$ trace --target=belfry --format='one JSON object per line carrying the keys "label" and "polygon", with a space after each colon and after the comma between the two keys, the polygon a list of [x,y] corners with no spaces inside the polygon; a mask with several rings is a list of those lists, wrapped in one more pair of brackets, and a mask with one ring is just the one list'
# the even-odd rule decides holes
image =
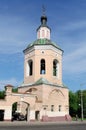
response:
{"label": "belfry", "polygon": [[69,108],[68,89],[63,85],[62,78],[62,62],[63,50],[55,43],[51,41],[51,30],[49,26],[48,28],[47,21],[47,17],[44,13],[41,17],[41,24],[37,29],[37,39],[33,42],[29,44],[23,52],[24,52],[24,81],[23,83],[18,89],[19,92],[27,93],[35,96],[35,103],[31,109],[30,108],[30,113],[33,115],[29,116],[32,118],[29,120],[40,120],[45,121],[45,120],[49,121],[53,120],[65,120],[69,114]]}

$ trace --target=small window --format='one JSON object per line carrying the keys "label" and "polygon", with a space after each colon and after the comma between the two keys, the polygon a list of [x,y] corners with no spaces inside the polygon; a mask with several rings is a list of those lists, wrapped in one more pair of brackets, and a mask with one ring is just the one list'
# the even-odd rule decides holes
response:
{"label": "small window", "polygon": [[61,110],[61,105],[59,105],[59,109],[58,107],[59,113]]}
{"label": "small window", "polygon": [[32,75],[32,67],[33,65],[32,60],[29,64],[30,70],[29,75]]}
{"label": "small window", "polygon": [[51,111],[54,111],[54,105],[51,105]]}
{"label": "small window", "polygon": [[42,31],[42,37],[46,36],[45,35],[45,31],[43,29]]}
{"label": "small window", "polygon": [[58,62],[59,61],[55,60],[53,62],[53,76],[58,76],[58,68],[59,70],[58,66]]}
{"label": "small window", "polygon": [[48,39],[48,35],[49,33],[47,29],[47,31],[47,37]]}
{"label": "small window", "polygon": [[40,65],[40,74],[45,74],[45,61],[46,60],[42,59]]}
{"label": "small window", "polygon": [[40,31],[38,31],[38,38],[40,38]]}

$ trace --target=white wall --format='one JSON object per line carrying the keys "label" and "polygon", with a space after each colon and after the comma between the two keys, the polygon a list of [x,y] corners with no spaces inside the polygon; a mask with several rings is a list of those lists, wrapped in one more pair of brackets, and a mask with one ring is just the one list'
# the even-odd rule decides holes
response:
{"label": "white wall", "polygon": [[4,120],[11,120],[12,111],[12,107],[10,106],[6,106],[4,114]]}

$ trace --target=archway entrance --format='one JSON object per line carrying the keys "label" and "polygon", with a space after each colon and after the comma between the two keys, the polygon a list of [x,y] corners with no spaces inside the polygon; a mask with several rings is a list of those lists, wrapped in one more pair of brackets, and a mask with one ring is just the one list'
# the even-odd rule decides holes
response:
{"label": "archway entrance", "polygon": [[12,122],[14,120],[23,121],[25,121],[23,120],[29,121],[30,105],[30,104],[26,102],[22,101],[18,102],[16,102],[12,104]]}
{"label": "archway entrance", "polygon": [[0,110],[0,121],[4,121],[4,110]]}
{"label": "archway entrance", "polygon": [[40,112],[40,111],[35,111],[35,119],[37,120],[41,119],[39,118]]}

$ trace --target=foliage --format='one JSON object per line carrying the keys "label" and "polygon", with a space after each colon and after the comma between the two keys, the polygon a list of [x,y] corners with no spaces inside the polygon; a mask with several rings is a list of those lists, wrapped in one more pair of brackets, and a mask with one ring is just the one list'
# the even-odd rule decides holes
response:
{"label": "foliage", "polygon": [[4,99],[5,95],[5,91],[0,91],[0,99]]}
{"label": "foliage", "polygon": [[14,88],[13,87],[12,92],[16,92],[14,93],[18,92],[18,88]]}
{"label": "foliage", "polygon": [[69,112],[71,116],[75,116],[77,113],[78,105],[77,104],[78,98],[76,94],[71,91],[69,93]]}
{"label": "foliage", "polygon": [[[69,94],[69,112],[72,117],[76,116],[77,114],[79,118],[80,116],[81,118],[81,90],[79,90],[75,92],[70,91]],[[83,90],[82,92],[83,106],[83,114],[86,119],[86,90]]]}
{"label": "foliage", "polygon": [[16,113],[15,112],[17,109],[17,102],[15,102],[12,106],[12,113]]}
{"label": "foliage", "polygon": [[[5,97],[5,91],[0,91],[0,99],[4,99]],[[18,88],[14,88],[13,87],[12,92],[18,92]]]}

